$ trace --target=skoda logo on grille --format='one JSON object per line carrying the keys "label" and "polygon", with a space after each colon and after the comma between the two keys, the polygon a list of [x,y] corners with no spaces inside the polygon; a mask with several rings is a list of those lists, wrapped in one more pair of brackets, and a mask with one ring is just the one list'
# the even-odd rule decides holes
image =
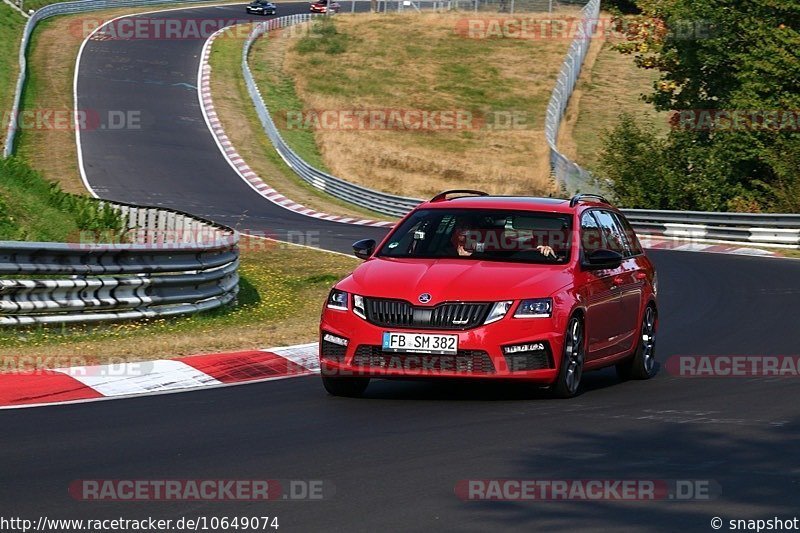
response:
{"label": "skoda logo on grille", "polygon": [[424,304],[430,302],[431,300],[431,295],[428,293],[421,293],[418,298],[419,302]]}

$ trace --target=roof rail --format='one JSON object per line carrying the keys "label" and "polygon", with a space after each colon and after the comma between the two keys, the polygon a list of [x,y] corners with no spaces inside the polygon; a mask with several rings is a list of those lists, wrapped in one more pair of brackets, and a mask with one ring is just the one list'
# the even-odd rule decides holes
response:
{"label": "roof rail", "polygon": [[451,194],[458,194],[478,196],[489,196],[489,194],[485,192],[476,190],[462,189],[454,189],[450,190],[444,191],[434,196],[429,202],[438,202],[448,200],[447,196]]}
{"label": "roof rail", "polygon": [[570,207],[574,207],[577,203],[581,201],[585,198],[592,198],[606,204],[611,205],[610,202],[605,199],[602,195],[590,193],[578,193],[571,198],[570,203]]}

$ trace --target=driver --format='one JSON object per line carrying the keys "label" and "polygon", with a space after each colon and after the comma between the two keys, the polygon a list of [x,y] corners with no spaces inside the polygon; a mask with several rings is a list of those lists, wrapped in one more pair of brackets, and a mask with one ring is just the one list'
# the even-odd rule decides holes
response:
{"label": "driver", "polygon": [[[478,244],[474,238],[467,239],[473,229],[467,217],[462,216],[457,218],[453,233],[454,237],[453,241],[456,254],[462,257],[471,256],[476,250]],[[548,245],[539,245],[535,247],[537,251],[545,257],[550,257],[556,260],[558,256],[552,247]]]}

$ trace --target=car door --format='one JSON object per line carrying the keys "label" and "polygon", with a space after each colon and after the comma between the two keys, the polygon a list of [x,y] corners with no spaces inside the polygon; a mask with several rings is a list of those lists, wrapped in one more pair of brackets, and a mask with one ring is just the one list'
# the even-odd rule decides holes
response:
{"label": "car door", "polygon": [[[586,314],[585,326],[587,337],[587,360],[599,359],[613,355],[617,352],[617,343],[620,332],[619,325],[620,304],[619,295],[615,281],[619,269],[583,269],[583,280]],[[595,216],[595,210],[588,210],[581,215],[581,253],[585,256],[597,249],[608,247],[607,238],[604,230]]]}
{"label": "car door", "polygon": [[633,244],[625,233],[621,219],[615,212],[601,209],[596,211],[595,214],[606,237],[606,243],[607,247],[622,254],[624,259],[614,276],[614,287],[618,296],[619,306],[616,316],[617,323],[615,341],[611,353],[627,353],[632,349],[635,337],[642,291],[642,281],[637,279],[638,264],[635,257]]}
{"label": "car door", "polygon": [[625,329],[629,334],[627,341],[623,346],[626,350],[631,350],[638,339],[640,323],[640,313],[642,309],[645,286],[648,276],[646,263],[644,259],[644,252],[632,227],[624,216],[612,211],[612,215],[615,219],[623,234],[626,250],[624,265],[625,282],[621,295],[622,311],[625,322]]}

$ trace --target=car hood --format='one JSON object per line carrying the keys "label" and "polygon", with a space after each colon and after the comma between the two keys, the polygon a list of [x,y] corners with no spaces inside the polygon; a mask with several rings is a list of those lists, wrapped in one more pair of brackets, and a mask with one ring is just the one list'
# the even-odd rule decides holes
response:
{"label": "car hood", "polygon": [[373,258],[359,266],[352,274],[336,285],[339,289],[366,296],[407,300],[416,304],[418,296],[428,292],[431,296],[430,306],[446,301],[497,301],[550,296],[569,283],[572,278],[570,267],[566,265],[548,265],[457,259],[415,259]]}

